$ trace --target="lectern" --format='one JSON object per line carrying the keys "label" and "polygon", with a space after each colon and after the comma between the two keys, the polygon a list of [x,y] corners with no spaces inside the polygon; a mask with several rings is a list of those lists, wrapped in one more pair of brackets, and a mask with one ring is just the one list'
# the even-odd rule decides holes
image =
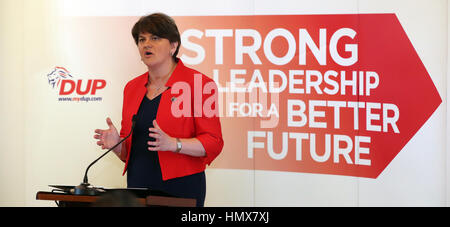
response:
{"label": "lectern", "polygon": [[[59,207],[89,207],[96,203],[95,202],[101,198],[102,194],[98,195],[75,195],[65,192],[51,192],[39,191],[36,195],[36,199],[39,200],[55,201]],[[152,207],[156,206],[171,207],[196,207],[196,199],[186,198],[182,198],[164,195],[155,195],[150,194],[143,197],[141,193],[141,195],[136,195],[136,198],[139,204],[143,206],[147,206]],[[125,191],[127,189],[121,189]]]}

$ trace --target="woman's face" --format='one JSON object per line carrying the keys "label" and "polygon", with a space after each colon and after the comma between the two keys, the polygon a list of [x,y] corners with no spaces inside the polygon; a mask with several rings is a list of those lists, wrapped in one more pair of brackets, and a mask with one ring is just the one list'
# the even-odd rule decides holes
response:
{"label": "woman's face", "polygon": [[173,54],[176,50],[178,43],[170,43],[169,39],[159,37],[155,35],[148,33],[140,33],[138,40],[138,47],[141,59],[148,67],[157,67],[163,64],[169,64],[172,59]]}

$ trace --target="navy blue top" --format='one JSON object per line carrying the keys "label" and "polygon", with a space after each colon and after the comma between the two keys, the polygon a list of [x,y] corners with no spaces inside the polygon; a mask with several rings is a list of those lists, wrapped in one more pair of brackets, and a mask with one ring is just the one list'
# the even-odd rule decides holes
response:
{"label": "navy blue top", "polygon": [[127,184],[129,188],[148,188],[165,192],[172,195],[185,198],[193,198],[197,199],[197,206],[203,206],[206,192],[206,181],[204,172],[182,177],[171,179],[164,181],[162,179],[161,169],[157,152],[148,150],[148,141],[154,141],[155,139],[149,136],[149,128],[153,128],[153,120],[155,120],[161,96],[161,94],[150,101],[145,95],[138,111],[136,124],[133,132],[131,150],[129,162],[127,170]]}

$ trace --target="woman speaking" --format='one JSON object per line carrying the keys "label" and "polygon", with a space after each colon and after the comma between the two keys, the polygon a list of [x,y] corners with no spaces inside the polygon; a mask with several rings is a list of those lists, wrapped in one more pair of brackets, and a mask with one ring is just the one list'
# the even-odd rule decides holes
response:
{"label": "woman speaking", "polygon": [[[132,117],[136,115],[134,129],[131,136],[120,146],[116,147],[113,151],[125,164],[124,175],[127,170],[127,187],[132,188],[147,188],[163,191],[172,195],[187,198],[196,198],[198,207],[204,205],[206,191],[205,166],[210,164],[219,154],[223,147],[223,142],[219,117],[217,100],[218,92],[217,87],[211,79],[194,70],[184,66],[182,62],[177,56],[181,43],[179,31],[173,19],[163,13],[156,13],[140,18],[132,29],[132,35],[137,46],[142,62],[147,66],[148,71],[128,82],[124,89],[121,127],[120,135],[110,119],[106,119],[109,128],[104,130],[96,128],[94,137],[103,149],[109,149],[130,133],[132,128]],[[200,113],[193,107],[199,92],[206,84],[213,85],[209,92],[201,92],[201,103],[212,98],[215,102],[212,106],[213,113],[203,113],[205,108],[201,108]],[[181,89],[171,89],[175,87],[186,87],[188,84],[190,89],[181,90],[185,92],[189,90],[190,94],[179,94]],[[176,113],[180,105],[185,110],[191,110],[189,115]],[[196,77],[201,77],[201,88],[199,85]]]}

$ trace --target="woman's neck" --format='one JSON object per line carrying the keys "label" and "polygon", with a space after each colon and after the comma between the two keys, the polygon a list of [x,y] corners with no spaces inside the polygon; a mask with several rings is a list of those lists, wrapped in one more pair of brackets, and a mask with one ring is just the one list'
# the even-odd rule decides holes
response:
{"label": "woman's neck", "polygon": [[149,68],[148,73],[149,71],[149,77],[148,79],[150,84],[162,86],[161,85],[166,82],[166,80],[170,75],[176,66],[176,63],[172,60],[165,64],[161,64],[161,66]]}

